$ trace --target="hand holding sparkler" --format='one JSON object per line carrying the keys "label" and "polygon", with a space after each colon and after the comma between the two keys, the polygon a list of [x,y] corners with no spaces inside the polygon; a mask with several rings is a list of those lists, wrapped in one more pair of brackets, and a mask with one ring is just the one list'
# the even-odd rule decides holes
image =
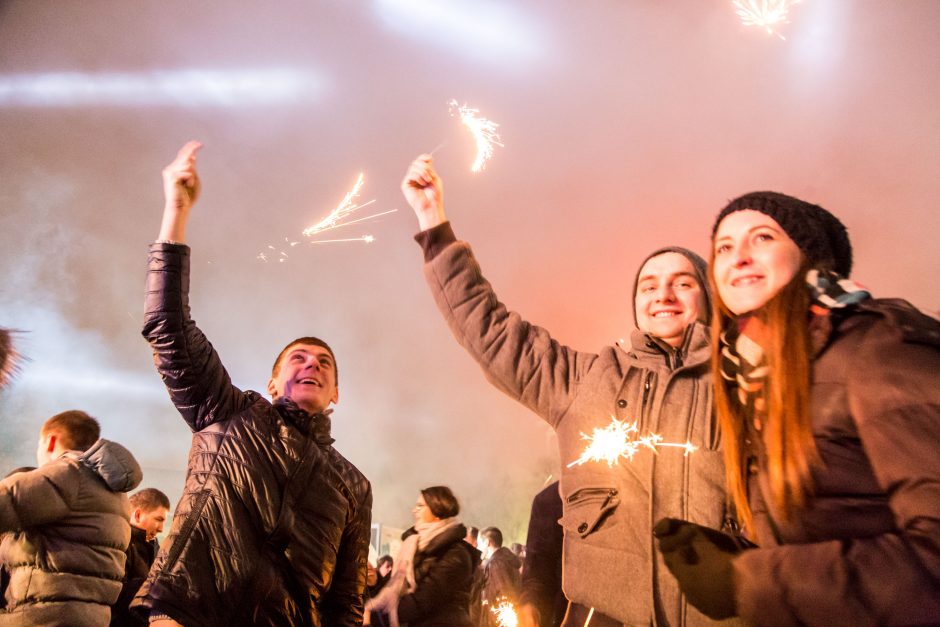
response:
{"label": "hand holding sparkler", "polygon": [[196,153],[203,145],[197,141],[190,141],[181,148],[176,157],[163,171],[165,202],[163,218],[158,239],[183,243],[185,239],[185,229],[190,209],[197,199],[200,191],[200,183],[196,169]]}
{"label": "hand holding sparkler", "polygon": [[407,201],[412,207],[418,220],[421,230],[427,230],[447,221],[443,204],[443,184],[433,167],[433,161],[430,154],[423,154],[414,160],[410,166],[402,182],[401,189]]}

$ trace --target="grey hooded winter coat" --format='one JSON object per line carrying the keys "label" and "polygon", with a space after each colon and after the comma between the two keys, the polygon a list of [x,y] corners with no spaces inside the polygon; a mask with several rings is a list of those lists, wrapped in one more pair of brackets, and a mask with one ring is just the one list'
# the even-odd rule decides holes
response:
{"label": "grey hooded winter coat", "polygon": [[6,606],[0,617],[0,627],[26,627],[51,625],[88,626],[108,625],[111,607],[121,591],[126,549],[131,535],[129,522],[130,507],[125,493],[135,488],[142,479],[141,469],[129,451],[119,444],[101,439],[84,452],[71,451],[33,471],[16,474],[0,482],[0,532],[7,532],[0,546],[0,560],[11,574],[5,596]]}
{"label": "grey hooded winter coat", "polygon": [[[712,623],[682,599],[681,592],[654,549],[651,526],[662,517],[670,516],[721,529],[725,521],[724,468],[712,406],[707,328],[697,322],[690,327],[678,352],[637,329],[627,346],[610,346],[596,353],[581,352],[560,344],[544,329],[527,322],[499,302],[466,243],[456,240],[448,222],[417,236],[425,251],[424,273],[432,293],[455,337],[480,365],[489,382],[545,419],[557,432],[562,473],[559,487],[564,503],[563,588],[567,598],[630,625],[650,625],[653,621],[675,625]],[[654,455],[648,448],[610,467],[604,461],[571,465],[585,449],[583,435],[608,426],[614,418],[627,423],[637,422],[639,435],[659,434],[665,442],[690,443],[698,449],[687,456],[683,448],[662,448]]]}

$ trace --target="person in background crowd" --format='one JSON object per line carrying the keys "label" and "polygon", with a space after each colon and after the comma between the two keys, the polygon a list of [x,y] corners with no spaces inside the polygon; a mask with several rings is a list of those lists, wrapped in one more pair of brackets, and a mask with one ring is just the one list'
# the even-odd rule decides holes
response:
{"label": "person in background crowd", "polygon": [[563,506],[559,491],[559,482],[555,481],[548,485],[535,496],[532,503],[525,549],[526,560],[523,566],[518,614],[520,627],[557,627],[561,625],[565,615],[567,602],[562,591],[562,558],[563,530],[558,522],[563,515]]}
{"label": "person in background crowd", "polygon": [[435,626],[470,627],[469,606],[472,580],[479,558],[477,550],[465,543],[466,529],[457,518],[460,510],[459,502],[447,486],[433,486],[420,491],[413,512],[415,525],[403,534],[403,542],[396,557],[389,582],[367,606],[366,625],[389,625],[396,627],[404,623],[411,627],[430,627]]}
{"label": "person in background crowd", "polygon": [[126,552],[125,573],[121,593],[116,603],[112,606],[111,627],[130,627],[147,624],[145,620],[132,614],[129,608],[131,602],[146,578],[156,556],[159,546],[156,541],[156,536],[163,531],[164,524],[169,514],[170,504],[168,497],[161,491],[155,488],[143,488],[129,497],[130,508],[131,540]]}
{"label": "person in background crowd", "polygon": [[101,438],[98,421],[83,411],[70,410],[52,416],[41,427],[37,451],[38,469],[14,473],[0,482],[0,560],[10,577],[4,594],[5,606],[0,613],[0,627],[31,625],[59,625],[101,627],[110,621],[110,607],[119,596],[124,569],[124,551],[130,541],[129,508],[125,493],[138,485],[142,478],[141,469],[131,453],[121,445]]}
{"label": "person in background crowd", "polygon": [[480,531],[478,545],[483,557],[482,568],[480,627],[495,627],[498,623],[494,611],[503,601],[518,605],[521,576],[520,572],[521,560],[509,549],[503,546],[503,534],[497,527],[486,527]]}

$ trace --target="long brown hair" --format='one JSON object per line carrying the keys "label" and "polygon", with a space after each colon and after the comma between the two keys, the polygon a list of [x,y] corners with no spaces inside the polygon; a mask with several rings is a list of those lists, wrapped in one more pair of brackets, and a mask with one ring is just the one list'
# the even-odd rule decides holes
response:
{"label": "long brown hair", "polygon": [[[810,300],[804,279],[809,266],[805,260],[794,278],[758,311],[754,315],[762,328],[760,338],[753,338],[763,349],[769,373],[762,392],[765,410],[760,417],[763,426],[759,432],[766,454],[772,504],[787,518],[805,502],[806,496],[812,491],[811,468],[820,462],[813,436],[810,411],[811,347],[808,320]],[[745,444],[746,422],[756,419],[736,399],[728,384],[721,376],[721,333],[736,322],[735,316],[724,306],[711,271],[709,277],[713,295],[712,353],[711,365],[715,382],[716,411],[723,434],[727,489],[740,517],[748,527],[753,527],[753,519],[748,500],[747,489],[748,460]],[[714,250],[710,264],[714,268]]]}

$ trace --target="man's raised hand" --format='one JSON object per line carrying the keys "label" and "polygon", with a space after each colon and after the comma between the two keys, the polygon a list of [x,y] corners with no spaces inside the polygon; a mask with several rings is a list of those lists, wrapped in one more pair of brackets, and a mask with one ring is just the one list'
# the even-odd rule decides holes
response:
{"label": "man's raised hand", "polygon": [[424,154],[415,159],[410,166],[401,184],[402,191],[406,199],[413,209],[418,220],[421,230],[426,230],[447,221],[443,205],[443,184],[433,167],[431,154]]}
{"label": "man's raised hand", "polygon": [[163,178],[165,198],[165,204],[159,239],[183,243],[185,239],[185,228],[189,211],[197,199],[200,191],[200,183],[196,169],[196,153],[203,145],[197,141],[189,141],[181,148],[173,161],[163,169]]}

